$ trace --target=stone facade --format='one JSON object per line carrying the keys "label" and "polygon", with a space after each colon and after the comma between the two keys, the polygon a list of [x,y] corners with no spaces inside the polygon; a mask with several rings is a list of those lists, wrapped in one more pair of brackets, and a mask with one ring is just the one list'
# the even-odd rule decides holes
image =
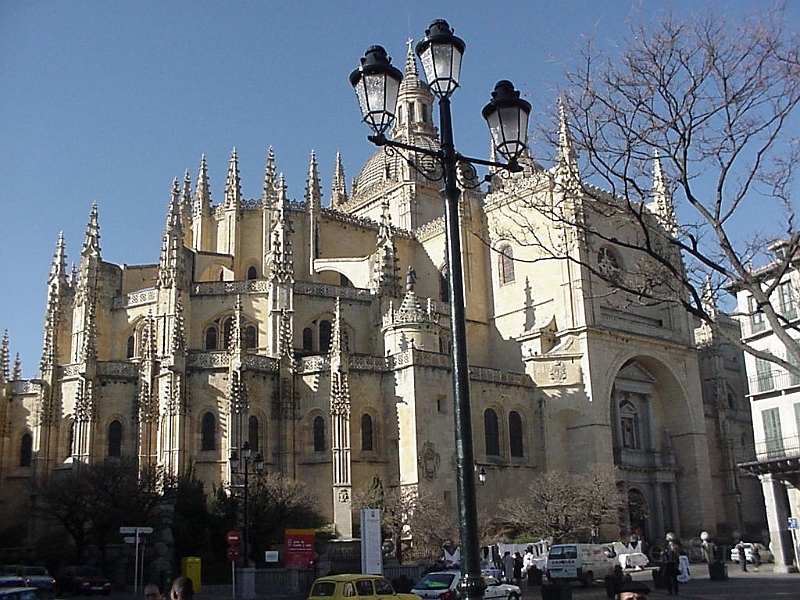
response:
{"label": "stone facade", "polygon": [[[9,503],[29,480],[78,461],[98,461],[110,456],[133,456],[179,475],[191,464],[207,486],[229,482],[228,455],[247,441],[265,458],[266,469],[300,478],[313,490],[341,540],[354,535],[352,496],[378,475],[385,485],[431,491],[455,512],[456,490],[443,203],[429,163],[414,163],[385,147],[370,157],[348,194],[340,159],[326,207],[313,153],[303,202],[288,199],[272,153],[268,156],[262,199],[242,199],[236,151],[231,155],[222,202],[212,205],[205,158],[194,181],[188,176],[173,184],[158,265],[113,265],[101,259],[98,207],[92,207],[77,273],[67,274],[64,241],[59,239],[50,277],[40,380],[16,381],[7,372],[2,386],[3,435],[0,492]],[[619,307],[591,271],[567,260],[538,260],[534,249],[514,242],[512,214],[540,202],[575,209],[583,200],[573,194],[578,174],[564,116],[556,167],[547,170],[525,157],[523,173],[496,178],[484,192],[467,169],[463,174],[461,220],[475,456],[494,489],[521,496],[532,477],[550,470],[585,472],[597,465],[617,465],[621,485],[631,498],[630,525],[653,541],[671,530],[687,538],[731,524],[735,516],[721,502],[733,484],[712,471],[720,436],[738,436],[726,428],[709,434],[716,410],[704,403],[702,370],[720,366],[700,361],[691,317],[677,306]],[[436,149],[433,99],[409,53],[393,138]],[[604,268],[625,268],[625,251],[553,225],[530,212],[530,227],[553,231],[553,241],[582,261]],[[490,513],[500,497],[486,487],[478,494],[479,511]]]}

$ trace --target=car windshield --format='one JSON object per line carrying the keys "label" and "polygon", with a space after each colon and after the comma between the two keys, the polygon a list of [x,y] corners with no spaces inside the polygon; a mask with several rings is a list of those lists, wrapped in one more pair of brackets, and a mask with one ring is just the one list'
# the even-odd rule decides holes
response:
{"label": "car windshield", "polygon": [[5,575],[17,575],[18,573],[18,567],[14,566],[4,566],[3,569],[2,573]]}
{"label": "car windshield", "polygon": [[447,573],[432,573],[427,575],[418,583],[414,587],[414,589],[425,590],[430,590],[449,589],[455,577],[455,574]]}
{"label": "car windshield", "polygon": [[48,573],[45,567],[40,567],[34,566],[32,567],[25,567],[23,570],[23,575],[38,575],[47,576]]}

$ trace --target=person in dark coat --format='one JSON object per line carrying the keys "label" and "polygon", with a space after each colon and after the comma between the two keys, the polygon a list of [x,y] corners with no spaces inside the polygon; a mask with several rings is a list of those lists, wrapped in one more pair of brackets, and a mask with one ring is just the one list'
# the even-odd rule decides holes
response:
{"label": "person in dark coat", "polygon": [[673,548],[669,547],[665,550],[662,568],[661,566],[663,580],[669,595],[678,594],[678,576],[680,572],[678,566],[678,556],[676,551]]}

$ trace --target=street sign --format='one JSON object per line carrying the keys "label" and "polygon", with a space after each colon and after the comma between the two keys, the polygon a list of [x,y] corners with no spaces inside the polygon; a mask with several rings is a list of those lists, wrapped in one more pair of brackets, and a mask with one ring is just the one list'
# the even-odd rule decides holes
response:
{"label": "street sign", "polygon": [[125,543],[135,544],[137,540],[137,537],[131,536],[127,537],[125,537],[124,540]]}
{"label": "street sign", "polygon": [[153,527],[120,527],[119,532],[122,534],[149,534],[153,533]]}
{"label": "street sign", "polygon": [[797,517],[789,517],[788,520],[788,528],[794,530],[800,529],[800,523]]}
{"label": "street sign", "polygon": [[232,530],[226,533],[226,539],[227,543],[231,546],[238,546],[240,542],[240,537],[238,531]]}
{"label": "street sign", "polygon": [[226,551],[226,556],[229,561],[234,562],[240,559],[240,552],[236,546],[230,546]]}

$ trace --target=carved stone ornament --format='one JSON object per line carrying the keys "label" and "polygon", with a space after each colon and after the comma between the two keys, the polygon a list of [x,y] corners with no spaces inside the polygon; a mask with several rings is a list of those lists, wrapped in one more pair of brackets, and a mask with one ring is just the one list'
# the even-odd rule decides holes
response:
{"label": "carved stone ornament", "polygon": [[560,383],[566,381],[567,377],[567,372],[566,365],[561,361],[557,361],[551,366],[550,370],[549,375],[551,382],[556,383]]}
{"label": "carved stone ornament", "polygon": [[338,499],[340,503],[345,503],[349,502],[350,498],[349,493],[347,489],[340,489],[338,495]]}
{"label": "carved stone ornament", "polygon": [[426,480],[431,480],[435,479],[441,459],[440,455],[435,450],[435,444],[431,442],[425,442],[419,456],[418,462],[423,476]]}

